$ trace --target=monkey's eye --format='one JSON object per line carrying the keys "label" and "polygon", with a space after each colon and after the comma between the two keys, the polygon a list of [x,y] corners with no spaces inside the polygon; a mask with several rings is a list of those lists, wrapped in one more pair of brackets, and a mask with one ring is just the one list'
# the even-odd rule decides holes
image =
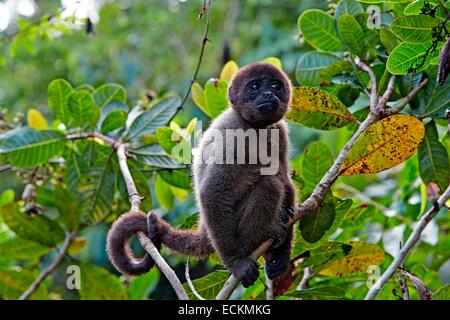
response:
{"label": "monkey's eye", "polygon": [[260,88],[259,84],[255,83],[253,84],[248,88],[252,91],[255,92],[259,90]]}
{"label": "monkey's eye", "polygon": [[276,83],[271,85],[271,89],[275,91],[280,91],[281,89],[281,85]]}

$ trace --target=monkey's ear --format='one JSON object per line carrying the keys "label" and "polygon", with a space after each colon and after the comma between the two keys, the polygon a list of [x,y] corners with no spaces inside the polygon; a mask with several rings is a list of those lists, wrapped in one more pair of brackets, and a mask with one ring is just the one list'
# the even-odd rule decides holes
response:
{"label": "monkey's ear", "polygon": [[230,85],[228,89],[227,95],[228,97],[229,102],[233,105],[235,104],[236,100],[235,93],[232,91],[234,91],[234,87]]}

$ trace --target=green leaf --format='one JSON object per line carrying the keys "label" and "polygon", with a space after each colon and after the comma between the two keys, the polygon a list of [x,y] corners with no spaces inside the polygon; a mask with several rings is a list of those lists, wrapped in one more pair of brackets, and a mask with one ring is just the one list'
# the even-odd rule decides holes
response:
{"label": "green leaf", "polygon": [[51,247],[56,245],[63,241],[65,237],[64,232],[57,223],[42,215],[29,216],[24,211],[22,213],[18,203],[10,203],[0,208],[0,215],[2,216],[5,223],[16,235],[22,238],[36,242],[45,246],[49,246]]}
{"label": "green leaf", "polygon": [[83,217],[86,217],[90,223],[95,223],[102,220],[104,218],[110,213],[112,206],[114,195],[114,184],[115,178],[112,166],[112,157],[114,153],[111,153],[108,157],[103,156],[98,159],[88,173],[82,178],[80,192],[81,190],[81,209]]}
{"label": "green leaf", "polygon": [[110,112],[104,119],[101,126],[101,132],[105,134],[114,130],[124,127],[126,122],[127,117],[127,113],[123,110],[115,110],[111,112]]}
{"label": "green leaf", "polygon": [[[215,299],[220,290],[223,286],[228,278],[230,274],[224,271],[218,271],[209,274],[201,278],[192,281],[194,287],[199,295],[206,299]],[[182,285],[188,293],[190,299],[197,299],[192,292],[187,282]]]}
{"label": "green leaf", "polygon": [[335,13],[334,15],[336,20],[338,21],[339,17],[346,13],[352,16],[354,16],[360,13],[364,12],[363,6],[358,2],[355,0],[340,0],[336,8]]}
{"label": "green leaf", "polygon": [[73,90],[71,85],[66,80],[62,79],[55,79],[49,84],[48,89],[48,104],[50,108],[53,112],[56,118],[61,120],[64,124],[68,125],[70,120],[69,107],[69,97]]}
{"label": "green leaf", "polygon": [[228,84],[225,80],[217,79],[210,79],[205,85],[205,97],[208,113],[211,117],[213,119],[222,113],[226,109],[228,105],[227,96]]}
{"label": "green leaf", "polygon": [[14,201],[15,193],[13,189],[7,189],[1,193],[0,196],[0,207],[1,207],[9,203],[11,203]]}
{"label": "green leaf", "polygon": [[448,98],[450,95],[450,86],[446,86],[442,87],[436,87],[437,92],[430,97],[431,98],[423,113],[420,117],[423,118],[432,116],[433,117],[445,118],[446,109],[450,107],[450,99]]}
{"label": "green leaf", "polygon": [[325,52],[312,51],[302,55],[299,59],[297,63],[295,74],[297,81],[301,84],[307,86],[312,86],[320,84],[321,78],[319,72],[325,68],[335,63],[340,61],[340,59],[333,55]]}
{"label": "green leaf", "polygon": [[0,243],[0,260],[6,259],[17,260],[33,260],[37,258],[46,254],[51,251],[51,247],[41,245],[35,242],[26,240],[19,237],[14,237]]}
{"label": "green leaf", "polygon": [[392,52],[394,49],[399,43],[399,41],[395,35],[391,30],[391,29],[386,27],[382,27],[380,31],[380,41],[386,49],[388,52]]}
{"label": "green leaf", "polygon": [[5,154],[11,163],[13,165],[19,167],[32,167],[44,163],[54,156],[60,155],[62,150],[64,147],[65,136],[60,132],[49,130],[40,130],[38,131],[32,130],[27,131],[10,137],[0,147],[0,154]]}
{"label": "green leaf", "polygon": [[198,212],[197,212],[187,216],[183,222],[179,227],[179,229],[187,230],[188,229],[193,229],[197,228],[200,217],[200,213]]}
{"label": "green leaf", "polygon": [[171,155],[173,149],[177,144],[183,140],[181,135],[180,135],[174,131],[170,128],[166,127],[161,127],[156,130],[156,137],[158,141],[159,144],[165,152],[169,155]]}
{"label": "green leaf", "polygon": [[132,123],[128,131],[127,140],[135,139],[153,132],[158,128],[166,125],[169,120],[173,117],[177,111],[181,101],[180,101],[179,97],[172,97],[163,100],[159,103],[155,105],[149,110],[139,115]]}
{"label": "green leaf", "polygon": [[89,263],[79,262],[81,279],[81,287],[78,291],[82,300],[122,300],[127,299],[126,290],[123,283],[119,279],[119,278],[110,273],[105,269],[101,268]]}
{"label": "green leaf", "polygon": [[335,31],[333,18],[329,15],[322,11],[317,9],[311,9],[303,12],[298,19],[299,28],[308,43],[315,48],[327,51],[337,52],[345,50]]}
{"label": "green leaf", "polygon": [[78,190],[79,182],[83,176],[88,170],[88,167],[82,156],[78,152],[77,150],[73,149],[68,153],[66,160],[65,180],[67,184],[69,190],[75,194]]}
{"label": "green leaf", "polygon": [[158,175],[155,180],[155,194],[157,199],[160,204],[161,205],[168,210],[172,209],[174,204],[174,196],[172,193],[170,189],[170,185],[168,184]]}
{"label": "green leaf", "polygon": [[316,141],[311,143],[306,147],[302,163],[302,171],[303,179],[305,183],[305,192],[312,192],[319,182],[324,175],[331,166],[333,162],[333,157],[327,145],[319,141]]}
{"label": "green leaf", "polygon": [[114,101],[117,101],[123,104],[126,104],[126,91],[124,87],[118,84],[111,83],[105,84],[99,87],[95,90],[93,94],[95,102],[100,108],[103,108],[110,104]]}
{"label": "green leaf", "polygon": [[203,88],[196,82],[194,82],[191,87],[192,93],[192,99],[197,106],[207,115],[210,116],[208,110],[205,99],[205,93]]}
{"label": "green leaf", "polygon": [[61,186],[57,187],[53,188],[40,187],[36,189],[36,201],[41,205],[46,208],[55,208],[59,211],[59,216],[55,219],[67,230],[78,230],[80,222],[80,212],[78,202],[75,196],[78,193],[72,192]]}
{"label": "green leaf", "polygon": [[343,221],[353,202],[351,199],[342,200],[334,197],[335,211],[335,215],[334,220],[331,226],[325,233],[320,240],[314,243],[311,243],[304,240],[301,233],[299,229],[296,230],[295,243],[291,256],[295,257],[307,250],[315,249],[323,245],[329,238],[341,225]]}
{"label": "green leaf", "polygon": [[144,164],[162,168],[173,169],[181,168],[185,167],[178,163],[173,159],[167,155],[165,151],[164,151],[158,143],[153,145],[146,146],[136,149],[129,149],[130,155],[137,161]]}
{"label": "green leaf", "polygon": [[313,300],[338,299],[342,299],[345,295],[345,289],[340,287],[334,286],[322,286],[318,287],[314,287],[301,290],[291,291],[283,294],[283,296],[291,297],[300,298],[304,300]]}
{"label": "green leaf", "polygon": [[69,108],[72,119],[72,121],[75,125],[75,126],[83,128],[88,124],[91,117],[91,114],[94,107],[94,100],[89,92],[83,91],[74,91],[69,97]]}
{"label": "green leaf", "polygon": [[[419,66],[423,60],[427,50],[431,45],[431,43],[423,43],[419,44],[403,42],[396,47],[394,49],[388,57],[387,66],[388,71],[392,74],[406,75],[411,68],[415,68]],[[428,54],[425,58],[424,64],[419,68],[415,71],[418,72],[424,70],[429,66],[430,61],[433,57],[438,56],[439,50],[435,50],[435,52]]]}
{"label": "green leaf", "polygon": [[334,241],[330,241],[326,242],[321,246],[309,251],[310,253],[309,257],[301,264],[302,268],[309,266],[313,266],[313,270],[320,270],[320,268],[334,260],[339,259],[349,254],[352,248],[352,246],[348,244]]}
{"label": "green leaf", "polygon": [[392,21],[391,25],[391,29],[393,33],[397,36],[403,41],[411,43],[418,43],[431,42],[433,39],[433,29],[441,20],[427,15],[411,15],[409,16],[401,16]]}
{"label": "green leaf", "polygon": [[163,180],[173,186],[184,189],[191,189],[191,179],[189,176],[190,170],[186,169],[182,170],[167,170],[159,171],[159,174]]}
{"label": "green leaf", "polygon": [[422,181],[426,184],[433,182],[438,184],[441,191],[444,191],[450,183],[450,164],[446,148],[440,143],[438,133],[434,121],[431,121],[425,125],[425,135],[420,145],[418,150],[419,170]]}
{"label": "green leaf", "polygon": [[300,124],[317,129],[325,130],[329,130],[343,127],[352,123],[356,122],[356,120],[341,101],[337,98],[320,89],[312,87],[294,87],[293,92],[291,110],[287,116],[287,119]]}
{"label": "green leaf", "polygon": [[349,48],[350,52],[362,58],[364,58],[366,50],[364,32],[355,18],[345,12],[343,15],[339,17],[338,24],[338,30],[344,44]]}
{"label": "green leaf", "polygon": [[340,175],[352,175],[366,173],[375,173],[383,171],[393,167],[401,163],[414,154],[423,138],[424,134],[424,127],[421,121],[414,117],[400,114],[385,118],[376,122],[367,128],[357,139],[351,148],[344,160],[340,170]]}
{"label": "green leaf", "polygon": [[300,221],[299,226],[300,231],[303,239],[310,243],[314,243],[318,241],[323,237],[326,232],[332,225],[335,218],[335,209],[334,200],[332,196],[328,195],[324,200],[319,209],[314,212],[307,215]]}
{"label": "green leaf", "polygon": [[[0,267],[0,294],[3,298],[11,300],[17,300],[28,288],[37,276],[33,274],[26,270],[18,270],[2,267]],[[37,289],[30,297],[30,299],[35,300],[44,300],[48,299],[47,289],[45,283],[42,283]]]}
{"label": "green leaf", "polygon": [[352,247],[349,254],[344,257],[332,261],[318,273],[321,275],[336,277],[341,277],[361,273],[367,273],[367,267],[374,265],[380,265],[384,260],[384,251],[378,246],[371,243],[359,241],[351,242],[349,243]]}
{"label": "green leaf", "polygon": [[147,299],[150,294],[155,290],[159,282],[160,274],[158,268],[153,268],[147,273],[143,275],[133,278],[129,286],[130,299],[135,300],[143,300]]}

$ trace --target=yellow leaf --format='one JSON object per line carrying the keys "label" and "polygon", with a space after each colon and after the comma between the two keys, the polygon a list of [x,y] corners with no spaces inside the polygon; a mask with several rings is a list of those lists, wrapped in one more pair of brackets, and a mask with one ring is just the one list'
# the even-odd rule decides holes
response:
{"label": "yellow leaf", "polygon": [[68,249],[69,254],[74,255],[79,254],[84,248],[87,242],[87,239],[84,237],[76,237],[71,243]]}
{"label": "yellow leaf", "polygon": [[170,189],[171,189],[173,195],[181,202],[185,202],[187,198],[188,194],[188,192],[187,190],[172,186],[173,185],[170,185]]}
{"label": "yellow leaf", "polygon": [[236,62],[232,60],[229,60],[224,66],[222,70],[220,75],[220,79],[224,80],[228,83],[230,83],[232,78],[239,68]]}
{"label": "yellow leaf", "polygon": [[340,170],[340,175],[354,175],[364,173],[375,173],[389,169],[403,162],[415,153],[424,136],[424,127],[421,121],[414,117],[400,114],[391,116],[375,123],[368,127],[360,136],[356,141],[345,158]]}
{"label": "yellow leaf", "polygon": [[186,135],[189,136],[191,135],[195,128],[197,123],[197,118],[193,118],[189,123],[187,127],[186,128]]}
{"label": "yellow leaf", "polygon": [[277,68],[282,69],[282,64],[280,59],[276,57],[268,57],[264,59],[263,62],[266,62],[272,64],[277,67]]}
{"label": "yellow leaf", "polygon": [[36,130],[43,130],[48,128],[48,124],[41,112],[33,108],[32,108],[28,110],[27,115],[27,122],[29,127]]}
{"label": "yellow leaf", "polygon": [[181,137],[182,135],[182,130],[180,126],[175,121],[171,121],[169,125],[170,129],[171,129],[175,132],[179,134]]}
{"label": "yellow leaf", "polygon": [[366,242],[351,242],[349,243],[352,247],[348,255],[332,261],[328,264],[318,273],[321,275],[336,277],[348,276],[349,275],[361,273],[366,273],[369,266],[381,264],[384,260],[384,253],[382,249],[376,245]]}

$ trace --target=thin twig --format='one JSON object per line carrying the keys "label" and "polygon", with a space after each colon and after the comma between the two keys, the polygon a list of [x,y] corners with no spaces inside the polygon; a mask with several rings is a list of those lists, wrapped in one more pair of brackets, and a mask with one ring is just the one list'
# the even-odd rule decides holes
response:
{"label": "thin twig", "polygon": [[273,300],[274,296],[273,291],[273,280],[269,279],[266,274],[266,284],[267,288],[266,289],[266,300]]}
{"label": "thin twig", "polygon": [[313,278],[314,274],[312,271],[312,267],[310,266],[303,268],[303,276],[298,286],[297,285],[297,290],[303,290],[307,289],[309,285],[309,281]]}
{"label": "thin twig", "polygon": [[423,231],[428,224],[434,217],[440,209],[445,206],[446,200],[450,198],[450,185],[447,188],[434,204],[434,206],[427,211],[420,219],[417,224],[414,230],[409,237],[405,244],[401,249],[398,254],[390,265],[387,269],[377,281],[370,289],[365,298],[365,300],[371,300],[375,298],[379,291],[380,291],[395,272],[400,265],[404,262],[410,252],[414,247],[419,240]]}
{"label": "thin twig", "polygon": [[0,166],[0,172],[7,171],[12,169],[14,168],[10,165],[2,165],[4,166]]}
{"label": "thin twig", "polygon": [[126,148],[126,144],[120,144],[116,151],[118,159],[119,166],[123,177],[126,184],[127,190],[129,197],[129,201],[131,205],[131,212],[136,212],[140,211],[141,197],[138,192],[128,167],[127,161]]}
{"label": "thin twig", "polygon": [[190,260],[188,256],[185,267],[185,274],[186,280],[193,294],[200,300],[205,300],[196,290],[194,285],[190,277],[189,262]]}
{"label": "thin twig", "polygon": [[120,142],[115,140],[114,139],[102,134],[98,132],[91,132],[87,133],[83,133],[71,134],[66,136],[66,139],[70,140],[74,140],[90,138],[97,138],[99,139],[114,149],[114,150],[118,148]]}
{"label": "thin twig", "polygon": [[180,104],[177,108],[177,110],[175,113],[168,122],[170,122],[175,116],[183,107],[184,105],[187,101],[189,97],[191,92],[192,86],[197,79],[201,64],[203,59],[205,48],[207,42],[210,41],[208,37],[210,23],[211,11],[212,7],[211,0],[208,0],[206,20],[205,25],[205,29],[200,52],[196,68],[188,88],[185,93]]}
{"label": "thin twig", "polygon": [[75,232],[71,232],[67,234],[63,244],[60,249],[60,251],[57,256],[52,262],[38,277],[19,298],[19,300],[26,300],[29,296],[35,292],[43,281],[55,270],[62,260],[68,249],[75,235]]}
{"label": "thin twig", "polygon": [[384,110],[389,99],[393,91],[395,83],[396,76],[395,75],[391,75],[385,92],[379,100],[378,105],[377,107],[379,111],[384,111]]}
{"label": "thin twig", "polygon": [[427,84],[428,80],[429,79],[424,79],[421,83],[408,93],[406,97],[399,103],[395,106],[386,110],[385,109],[384,115],[387,116],[395,114],[401,111],[411,100],[417,93],[419,91]]}
{"label": "thin twig", "polygon": [[370,104],[371,102],[370,109],[374,112],[377,107],[378,103],[377,84],[376,76],[372,69],[358,57],[355,57],[355,61],[358,66],[363,70],[367,72],[370,78],[371,85],[370,96]]}

